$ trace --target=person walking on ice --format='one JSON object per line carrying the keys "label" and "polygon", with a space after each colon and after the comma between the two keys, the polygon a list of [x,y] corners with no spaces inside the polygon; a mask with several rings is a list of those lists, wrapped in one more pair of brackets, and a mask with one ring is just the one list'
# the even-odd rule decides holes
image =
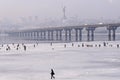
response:
{"label": "person walking on ice", "polygon": [[26,51],[26,46],[24,44],[23,48],[24,46],[24,51]]}
{"label": "person walking on ice", "polygon": [[51,68],[51,74],[50,72],[51,76],[51,80],[52,79],[54,78],[55,80],[54,74],[55,75],[53,68],[52,70]]}

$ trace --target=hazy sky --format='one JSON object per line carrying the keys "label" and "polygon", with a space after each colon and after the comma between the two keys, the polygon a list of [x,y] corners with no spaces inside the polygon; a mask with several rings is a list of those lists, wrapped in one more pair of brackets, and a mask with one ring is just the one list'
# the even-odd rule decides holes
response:
{"label": "hazy sky", "polygon": [[39,16],[39,18],[48,18],[52,17],[57,18],[55,17],[61,18],[62,16],[62,7],[65,6],[67,7],[66,12],[66,13],[68,17],[72,17],[77,16],[83,18],[97,18],[101,17],[105,18],[114,17],[119,17],[120,15],[120,0],[0,0],[0,18],[8,17],[13,18],[25,17],[32,16]]}

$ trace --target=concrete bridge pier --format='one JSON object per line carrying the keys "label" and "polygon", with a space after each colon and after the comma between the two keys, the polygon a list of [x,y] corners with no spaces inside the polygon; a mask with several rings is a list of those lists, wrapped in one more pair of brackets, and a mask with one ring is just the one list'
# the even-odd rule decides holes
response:
{"label": "concrete bridge pier", "polygon": [[55,31],[51,30],[48,30],[48,40],[54,40],[53,32]]}
{"label": "concrete bridge pier", "polygon": [[53,42],[54,38],[54,34],[53,36],[54,31],[51,31],[51,39]]}
{"label": "concrete bridge pier", "polygon": [[82,29],[84,28],[79,28],[79,41],[82,41]]}
{"label": "concrete bridge pier", "polygon": [[78,40],[78,29],[75,29],[75,38],[77,42]]}
{"label": "concrete bridge pier", "polygon": [[43,32],[39,31],[39,40],[43,39],[42,38],[42,33]]}
{"label": "concrete bridge pier", "polygon": [[111,41],[111,29],[108,29],[108,40]]}
{"label": "concrete bridge pier", "polygon": [[28,32],[26,32],[26,37],[29,41],[30,35],[30,33]]}
{"label": "concrete bridge pier", "polygon": [[18,32],[18,37],[21,38],[21,32]]}
{"label": "concrete bridge pier", "polygon": [[65,41],[71,41],[71,29],[65,29]]}
{"label": "concrete bridge pier", "polygon": [[61,42],[62,38],[62,30],[56,30],[56,40],[60,40]]}
{"label": "concrete bridge pier", "polygon": [[40,40],[40,31],[38,31],[38,40]]}
{"label": "concrete bridge pier", "polygon": [[116,39],[116,31],[117,27],[112,27],[113,33],[113,41],[117,40]]}
{"label": "concrete bridge pier", "polygon": [[90,30],[89,29],[85,29],[87,30],[87,41],[90,41]]}
{"label": "concrete bridge pier", "polygon": [[28,39],[29,35],[28,36],[28,32],[25,32],[25,39]]}
{"label": "concrete bridge pier", "polygon": [[42,31],[41,34],[41,40],[44,40],[44,35],[43,37],[44,31]]}
{"label": "concrete bridge pier", "polygon": [[[25,33],[23,31],[22,33],[22,38],[26,37],[25,36]],[[14,35],[15,37],[17,36],[15,35]]]}
{"label": "concrete bridge pier", "polygon": [[31,32],[31,36],[32,36],[31,38],[33,41],[34,37],[34,32]]}
{"label": "concrete bridge pier", "polygon": [[71,29],[68,30],[69,37],[69,41],[71,41]]}
{"label": "concrete bridge pier", "polygon": [[82,41],[82,29],[84,28],[76,28],[75,31],[75,37],[76,41]]}
{"label": "concrete bridge pier", "polygon": [[94,35],[95,27],[88,27],[87,29],[86,27],[87,33],[87,41],[94,41]]}
{"label": "concrete bridge pier", "polygon": [[50,31],[48,29],[47,34],[48,32],[47,39],[50,40]]}
{"label": "concrete bridge pier", "polygon": [[31,32],[31,38],[33,41],[33,32]]}
{"label": "concrete bridge pier", "polygon": [[43,40],[46,40],[46,31],[43,31]]}
{"label": "concrete bridge pier", "polygon": [[39,39],[39,32],[37,30],[36,34],[37,38],[37,42]]}
{"label": "concrete bridge pier", "polygon": [[[108,28],[107,26],[108,34],[108,40],[111,41],[111,40],[115,41],[116,39],[116,32],[117,26],[109,26]],[[113,35],[112,33],[113,31]]]}
{"label": "concrete bridge pier", "polygon": [[113,41],[115,41],[116,37],[116,30],[113,30]]}
{"label": "concrete bridge pier", "polygon": [[[24,31],[22,36],[24,39],[25,35],[25,34]],[[16,35],[15,36],[16,38]]]}
{"label": "concrete bridge pier", "polygon": [[28,35],[29,39],[28,37],[29,41],[31,38],[31,34],[32,33],[28,32]]}
{"label": "concrete bridge pier", "polygon": [[39,40],[43,39],[42,38],[42,33],[43,32],[39,31]]}
{"label": "concrete bridge pier", "polygon": [[92,37],[91,41],[94,41],[94,30],[91,30],[91,39]]}
{"label": "concrete bridge pier", "polygon": [[37,33],[38,32],[34,31],[34,40],[37,40]]}
{"label": "concrete bridge pier", "polygon": [[65,31],[65,41],[67,41],[67,28]]}
{"label": "concrete bridge pier", "polygon": [[25,33],[27,34],[27,38],[29,41],[30,35],[30,33],[29,32]]}
{"label": "concrete bridge pier", "polygon": [[58,34],[59,34],[58,30],[56,30],[56,41],[59,40]]}
{"label": "concrete bridge pier", "polygon": [[62,30],[59,30],[60,34],[60,42],[62,39]]}
{"label": "concrete bridge pier", "polygon": [[33,40],[35,40],[35,32],[34,31],[32,32],[33,36],[32,34]]}
{"label": "concrete bridge pier", "polygon": [[35,36],[33,35],[35,35],[33,31],[32,33],[32,40],[36,39],[35,38]]}

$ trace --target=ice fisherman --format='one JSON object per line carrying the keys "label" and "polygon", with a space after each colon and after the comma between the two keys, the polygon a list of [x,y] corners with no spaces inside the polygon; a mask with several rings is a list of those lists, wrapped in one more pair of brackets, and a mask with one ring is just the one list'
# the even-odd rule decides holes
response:
{"label": "ice fisherman", "polygon": [[26,46],[24,44],[23,48],[24,46],[24,51],[26,51]]}
{"label": "ice fisherman", "polygon": [[55,75],[53,68],[52,70],[51,68],[51,74],[50,72],[51,76],[51,80],[52,79],[54,78],[55,80],[54,74]]}

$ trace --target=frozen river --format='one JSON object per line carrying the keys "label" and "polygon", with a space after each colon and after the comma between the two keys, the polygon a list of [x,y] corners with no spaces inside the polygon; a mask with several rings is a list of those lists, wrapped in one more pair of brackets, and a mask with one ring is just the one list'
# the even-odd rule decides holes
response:
{"label": "frozen river", "polygon": [[[11,48],[11,50],[6,51],[6,49],[7,45],[1,46],[0,53],[0,80],[50,80],[50,69],[53,68],[55,72],[55,75],[56,79],[54,80],[119,80],[120,78],[120,48],[116,48],[118,47],[116,45],[120,43],[120,42],[107,42],[109,43],[105,46],[103,46],[103,42],[83,42],[79,43],[74,43],[73,47],[72,44],[72,43],[53,43],[51,47],[50,43],[43,43],[33,46],[35,44],[24,44],[27,46],[27,50],[25,51],[24,52],[23,47],[20,43],[20,46],[18,50],[16,50],[16,45],[18,44],[11,45],[13,44],[9,44],[9,45]],[[63,46],[66,44],[66,48]],[[84,45],[82,48],[82,44]],[[100,47],[99,45],[100,43]]]}

